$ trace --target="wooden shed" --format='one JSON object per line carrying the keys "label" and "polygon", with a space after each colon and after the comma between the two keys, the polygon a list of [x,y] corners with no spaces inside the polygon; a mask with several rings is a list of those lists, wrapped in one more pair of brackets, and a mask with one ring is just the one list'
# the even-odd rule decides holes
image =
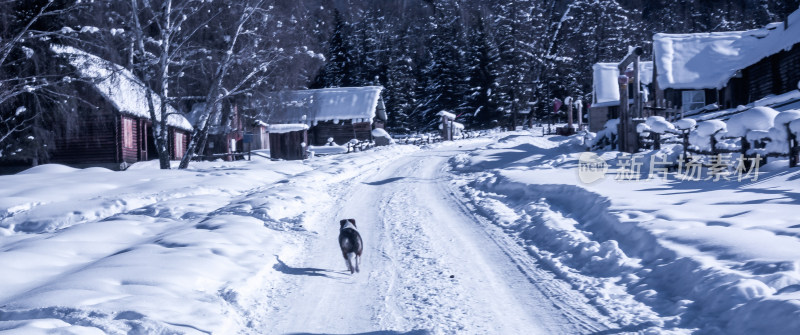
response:
{"label": "wooden shed", "polygon": [[366,87],[353,87],[331,88],[282,92],[277,98],[281,103],[273,106],[271,110],[264,112],[267,116],[265,121],[271,125],[280,124],[305,124],[309,126],[307,143],[311,145],[324,145],[328,143],[328,139],[332,138],[335,143],[341,145],[353,139],[362,140],[372,140],[372,129],[382,128],[386,121],[387,117],[381,95],[383,88],[379,86],[368,86]]}
{"label": "wooden shed", "polygon": [[[593,65],[593,81],[592,102],[589,107],[588,114],[589,131],[596,132],[602,130],[605,124],[608,120],[618,118],[619,114],[620,95],[618,79],[620,72],[618,68],[619,63],[597,63]],[[653,62],[642,61],[640,65],[639,79],[642,84],[646,86],[648,93],[653,80]],[[629,85],[631,89],[629,91],[629,103],[633,103],[633,85]],[[647,116],[655,113],[649,112]]]}
{"label": "wooden shed", "polygon": [[[136,162],[157,159],[156,149],[145,94],[153,94],[127,70],[117,65],[72,47],[56,46],[53,50],[67,56],[71,65],[75,67],[86,82],[75,82],[77,96],[85,102],[79,106],[77,123],[79,131],[72,133],[56,133],[55,148],[49,161],[78,167],[99,166],[115,169],[123,169]],[[192,127],[188,120],[172,107],[168,106],[170,114],[167,119],[168,129],[168,148],[171,159],[181,159],[185,153]],[[153,96],[157,104],[159,97]]]}
{"label": "wooden shed", "polygon": [[[252,122],[247,122],[238,105],[231,101],[224,101],[217,106],[218,110],[214,117],[207,120],[209,127],[205,145],[202,152],[205,158],[231,160],[243,157],[245,152],[252,150],[265,149],[266,147],[260,145],[262,141],[254,141],[256,131],[259,135],[266,133],[264,125]],[[187,117],[192,124],[197,124],[198,120],[205,111],[206,102],[194,102]]]}
{"label": "wooden shed", "polygon": [[308,140],[308,125],[304,124],[279,124],[268,126],[270,150],[270,157],[274,159],[297,160],[301,160],[306,158],[306,151]]}

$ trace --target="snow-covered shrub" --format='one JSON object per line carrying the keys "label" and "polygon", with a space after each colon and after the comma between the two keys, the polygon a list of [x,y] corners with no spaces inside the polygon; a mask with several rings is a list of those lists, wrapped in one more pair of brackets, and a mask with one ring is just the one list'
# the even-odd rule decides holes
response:
{"label": "snow-covered shrub", "polygon": [[685,118],[677,121],[673,123],[677,130],[690,130],[694,129],[697,123],[694,119]]}
{"label": "snow-covered shrub", "polygon": [[788,141],[789,137],[789,124],[794,121],[800,119],[800,110],[790,110],[779,113],[774,120],[774,126],[769,131],[769,136],[770,140],[765,149],[769,153],[781,154],[782,155],[789,154],[789,145]]}
{"label": "snow-covered shrub", "polygon": [[736,115],[732,116],[727,122],[727,137],[745,137],[750,130],[769,130],[774,124],[774,119],[779,113],[770,107],[755,107]]}
{"label": "snow-covered shrub", "polygon": [[590,143],[590,147],[594,149],[600,149],[605,148],[611,146],[616,142],[619,122],[619,119],[611,119],[606,122],[603,129],[596,134]]}
{"label": "snow-covered shrub", "polygon": [[800,136],[800,120],[795,120],[790,122],[789,123],[789,128],[792,133],[796,136]]}
{"label": "snow-covered shrub", "polygon": [[645,135],[651,131],[650,127],[645,123],[638,123],[636,129],[637,133]]}
{"label": "snow-covered shrub", "polygon": [[650,131],[659,134],[664,134],[672,131],[676,128],[673,124],[665,120],[665,118],[661,116],[651,116],[646,119],[645,124],[649,127]]}
{"label": "snow-covered shrub", "polygon": [[[728,128],[726,136],[730,138],[733,137],[742,137],[741,148],[744,154],[751,155],[758,154],[764,156],[766,155],[765,147],[764,143],[769,141],[768,131],[773,127],[775,118],[779,113],[773,109],[768,107],[755,107],[729,118],[727,125]],[[753,134],[748,136],[751,131]]]}
{"label": "snow-covered shrub", "polygon": [[676,134],[677,132],[674,125],[661,116],[651,116],[646,119],[644,123],[638,123],[636,129],[640,136],[641,142],[644,147],[651,147],[657,150],[661,148],[662,135],[672,136],[669,134]]}
{"label": "snow-covered shrub", "polygon": [[715,142],[720,139],[720,135],[726,132],[727,126],[725,122],[718,120],[708,120],[697,124],[696,129],[689,134],[689,141],[690,145],[695,147],[701,151],[712,152],[712,137],[714,137]]}
{"label": "snow-covered shrub", "polygon": [[373,137],[374,137],[376,145],[380,146],[393,144],[395,143],[394,141],[387,131],[381,128],[376,128],[371,131]]}

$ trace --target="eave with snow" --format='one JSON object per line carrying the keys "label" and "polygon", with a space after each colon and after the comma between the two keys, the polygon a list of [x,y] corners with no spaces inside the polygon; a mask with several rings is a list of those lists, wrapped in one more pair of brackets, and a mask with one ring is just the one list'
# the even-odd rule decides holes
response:
{"label": "eave with snow", "polygon": [[[56,147],[49,161],[76,166],[100,166],[116,169],[123,169],[133,163],[157,158],[146,94],[151,94],[155,104],[160,105],[160,99],[152,92],[128,70],[111,62],[73,47],[57,45],[52,45],[52,50],[59,55],[63,55],[69,64],[75,68],[81,80],[73,81],[79,99],[85,103],[79,104],[77,124],[81,127],[75,134],[61,134],[55,139]],[[192,127],[188,120],[174,108],[168,105],[168,148],[171,159],[179,159],[184,155]]]}
{"label": "eave with snow", "polygon": [[333,138],[335,143],[342,144],[354,139],[363,140],[372,139],[372,129],[384,127],[387,117],[381,94],[383,87],[377,86],[367,86],[365,87],[349,87],[291,91],[279,93],[276,98],[280,101],[280,105],[265,112],[269,115],[265,121],[268,125],[293,124],[304,124],[309,126],[309,136],[308,141],[313,145],[322,145],[327,144],[329,138]]}
{"label": "eave with snow", "polygon": [[769,24],[762,28],[745,31],[719,32],[688,34],[655,34],[653,40],[656,80],[656,101],[660,106],[670,109],[675,118],[680,115],[696,114],[723,109],[735,109],[739,106],[751,106],[761,100],[792,93],[797,90],[800,79],[800,9],[787,16],[787,21]]}

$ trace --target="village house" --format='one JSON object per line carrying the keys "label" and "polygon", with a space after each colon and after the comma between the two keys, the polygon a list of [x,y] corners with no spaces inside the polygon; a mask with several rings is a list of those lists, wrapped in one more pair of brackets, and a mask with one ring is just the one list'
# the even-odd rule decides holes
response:
{"label": "village house", "polygon": [[[54,46],[52,50],[67,57],[70,64],[76,68],[82,80],[73,82],[77,91],[76,95],[85,103],[79,104],[78,131],[61,135],[54,139],[55,147],[48,162],[80,167],[99,166],[114,169],[124,169],[134,163],[158,158],[154,141],[146,94],[152,94],[155,103],[159,105],[159,98],[151,92],[131,73],[120,66],[72,47]],[[168,145],[171,159],[180,159],[184,155],[192,128],[188,120],[172,106],[168,106]]]}
{"label": "village house", "polygon": [[268,111],[264,111],[266,118],[265,122],[270,125],[283,124],[304,124],[309,126],[307,144],[320,146],[328,144],[330,138],[335,143],[341,145],[353,139],[362,140],[373,140],[372,129],[384,127],[387,117],[381,94],[383,88],[379,86],[368,86],[366,87],[350,87],[292,91],[283,92],[279,94],[277,100],[281,101]]}
{"label": "village house", "polygon": [[[232,160],[242,156],[245,152],[270,148],[266,123],[256,118],[246,115],[237,104],[227,101],[219,104],[217,113],[214,118],[208,120],[209,126],[208,136],[205,143],[202,157],[209,158],[221,158],[227,160]],[[197,102],[192,104],[187,117],[193,124],[197,124],[197,120],[204,111],[205,103]]]}
{"label": "village house", "polygon": [[[655,101],[658,107],[668,108],[668,113],[673,119],[723,109],[735,109],[739,106],[752,105],[766,98],[761,104],[788,105],[800,99],[796,94],[800,77],[800,9],[785,18],[785,22],[773,23],[759,29],[743,31],[685,34],[656,34],[653,39],[653,51],[655,63]],[[788,94],[784,99],[769,99],[770,97]]]}
{"label": "village house", "polygon": [[[600,131],[608,120],[618,118],[619,116],[620,95],[618,79],[620,75],[618,67],[619,63],[597,63],[593,65],[593,82],[592,101],[588,110],[588,115],[589,131],[595,132]],[[639,79],[643,86],[643,92],[649,92],[653,76],[653,62],[643,60],[640,64]],[[629,85],[629,103],[633,104],[633,85]],[[647,102],[648,106],[653,104]]]}

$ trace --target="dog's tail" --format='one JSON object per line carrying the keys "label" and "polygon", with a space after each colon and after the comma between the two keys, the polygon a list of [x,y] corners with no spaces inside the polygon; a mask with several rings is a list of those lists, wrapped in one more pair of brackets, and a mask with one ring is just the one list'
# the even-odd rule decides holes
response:
{"label": "dog's tail", "polygon": [[347,257],[348,269],[349,269],[351,274],[353,274],[355,270],[356,272],[359,271],[356,256],[357,256],[355,252],[349,252],[347,253]]}

